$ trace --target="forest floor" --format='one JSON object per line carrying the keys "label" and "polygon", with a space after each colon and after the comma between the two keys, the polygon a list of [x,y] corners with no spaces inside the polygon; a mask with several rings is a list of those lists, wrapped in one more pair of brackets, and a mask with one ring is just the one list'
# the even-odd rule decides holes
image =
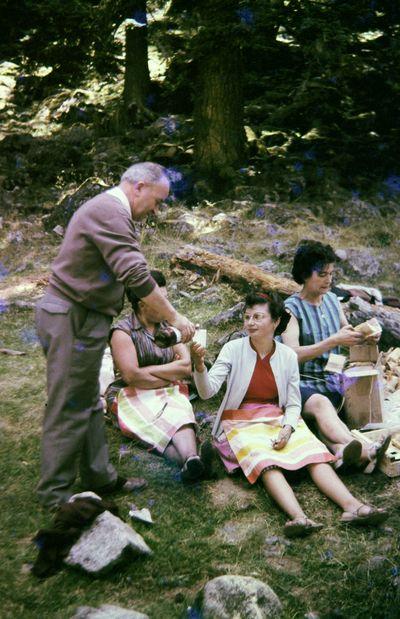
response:
{"label": "forest floor", "polygon": [[[34,494],[38,476],[41,419],[45,398],[45,362],[35,334],[33,309],[15,307],[13,300],[33,301],[42,294],[52,258],[56,255],[61,239],[54,233],[44,232],[40,216],[4,217],[0,237],[2,279],[0,283],[1,311],[1,346],[26,352],[24,356],[0,355],[1,415],[0,465],[2,470],[0,523],[2,531],[0,592],[3,618],[72,617],[77,606],[110,603],[142,611],[155,619],[191,616],[188,610],[202,586],[213,577],[224,574],[251,575],[270,585],[282,600],[285,618],[301,617],[313,611],[320,617],[397,618],[400,600],[399,507],[400,479],[391,479],[378,472],[370,476],[355,474],[345,478],[352,491],[363,500],[389,508],[391,515],[383,527],[373,530],[344,529],[339,523],[340,511],[319,493],[307,477],[297,483],[296,493],[310,515],[324,524],[324,530],[305,540],[283,542],[282,529],[285,519],[259,485],[251,488],[241,477],[228,480],[219,466],[217,479],[190,487],[183,486],[176,468],[123,438],[113,426],[106,427],[112,458],[122,474],[146,477],[149,488],[131,497],[119,496],[116,501],[123,517],[127,519],[130,503],[150,508],[155,526],[134,523],[154,552],[153,557],[136,560],[100,580],[66,569],[40,583],[29,572],[38,552],[31,540],[37,529],[50,524],[50,516],[39,508]],[[276,206],[256,216],[251,204],[236,205],[237,222],[212,216],[222,212],[217,205],[189,210],[175,204],[164,222],[143,232],[143,248],[151,264],[167,272],[171,300],[180,310],[202,325],[218,312],[235,304],[241,296],[226,283],[212,283],[209,277],[195,277],[189,272],[168,269],[172,251],[188,242],[256,263],[270,259],[278,272],[288,272],[293,248],[303,235],[328,241],[341,248],[354,247],[359,228],[324,227],[313,218],[281,227],[271,241],[266,230]],[[194,402],[201,437],[210,435],[210,416],[216,411],[219,399]],[[210,359],[217,352],[216,339],[239,326],[234,323],[209,329]],[[177,232],[177,219],[188,216],[195,229]],[[275,257],[269,243],[278,240],[287,245],[283,256]],[[395,260],[392,246],[375,251],[384,260]],[[398,293],[396,277],[385,274],[385,283]],[[213,290],[199,297],[195,296],[212,286]],[[373,245],[373,228],[369,245]]]}
{"label": "forest floor", "polygon": [[[378,472],[370,476],[355,474],[345,478],[351,490],[364,500],[389,509],[391,516],[383,527],[373,530],[344,529],[339,523],[340,512],[305,477],[296,484],[296,493],[310,515],[324,524],[324,530],[307,539],[284,542],[281,532],[285,519],[259,485],[251,487],[239,477],[228,480],[219,466],[217,479],[188,487],[182,485],[176,468],[128,441],[110,424],[107,429],[112,459],[122,474],[146,477],[150,485],[142,493],[116,498],[122,517],[128,519],[129,504],[150,508],[155,523],[151,528],[139,522],[134,525],[154,552],[150,558],[136,560],[100,580],[66,569],[40,583],[29,572],[38,552],[31,540],[37,530],[50,524],[51,517],[39,508],[35,496],[39,467],[39,449],[42,413],[45,402],[45,362],[35,332],[33,308],[16,306],[15,300],[33,302],[42,295],[50,267],[62,240],[55,232],[45,232],[43,217],[68,190],[73,190],[88,176],[97,176],[112,183],[131,161],[132,145],[128,139],[94,134],[88,124],[60,125],[61,115],[78,113],[83,94],[77,94],[78,103],[61,108],[72,93],[61,92],[58,98],[35,104],[24,116],[13,105],[9,96],[15,84],[15,66],[6,66],[0,90],[6,122],[3,126],[0,159],[5,171],[1,177],[4,213],[0,220],[0,347],[24,351],[25,356],[0,355],[0,463],[2,474],[0,493],[1,562],[0,567],[1,617],[5,619],[70,618],[79,605],[114,604],[144,612],[154,619],[194,617],[188,610],[204,583],[221,574],[251,575],[270,585],[282,601],[284,618],[321,617],[397,619],[400,602],[400,559],[399,478],[391,479]],[[400,267],[400,220],[392,214],[388,216],[356,195],[337,195],[311,205],[300,199],[282,204],[258,188],[256,193],[243,187],[231,199],[201,202],[189,208],[177,199],[158,224],[143,229],[143,249],[151,265],[166,271],[171,301],[183,313],[202,326],[211,317],[239,301],[242,295],[225,283],[178,269],[170,270],[170,258],[175,250],[187,243],[256,264],[269,260],[268,270],[288,274],[295,245],[303,238],[315,238],[347,253],[349,259],[338,270],[338,280],[379,286],[388,296],[400,295],[398,279]],[[200,437],[210,436],[210,417],[218,407],[219,397],[206,402],[194,401]],[[210,360],[218,352],[217,338],[238,328],[237,322],[208,329]],[[107,99],[103,84],[92,90]],[[151,131],[157,136],[161,129],[154,125]],[[353,270],[352,261],[358,261],[358,271]],[[110,85],[110,99],[116,94]],[[148,154],[157,160],[156,150]],[[75,167],[67,168],[74,157]]]}

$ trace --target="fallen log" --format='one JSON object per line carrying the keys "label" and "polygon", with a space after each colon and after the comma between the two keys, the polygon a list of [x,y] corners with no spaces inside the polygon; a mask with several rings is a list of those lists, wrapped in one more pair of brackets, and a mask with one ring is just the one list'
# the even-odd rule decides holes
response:
{"label": "fallen log", "polygon": [[219,255],[191,246],[186,246],[171,258],[171,266],[178,266],[194,270],[201,270],[202,273],[210,273],[215,275],[215,281],[224,280],[237,285],[242,289],[252,285],[266,292],[271,291],[276,291],[286,297],[300,290],[300,286],[291,280],[267,273],[256,266],[228,257]]}
{"label": "fallen log", "polygon": [[[300,286],[291,280],[267,273],[258,267],[232,258],[215,254],[189,245],[184,247],[173,256],[170,264],[203,273],[213,273],[215,281],[224,280],[243,290],[252,285],[266,292],[274,290],[286,297],[300,290]],[[391,346],[400,346],[400,309],[383,305],[372,305],[359,297],[352,297],[343,307],[346,316],[350,323],[354,326],[371,318],[376,317],[382,327],[382,334],[379,348],[386,349]],[[238,305],[208,320],[210,325],[214,325],[238,318]]]}

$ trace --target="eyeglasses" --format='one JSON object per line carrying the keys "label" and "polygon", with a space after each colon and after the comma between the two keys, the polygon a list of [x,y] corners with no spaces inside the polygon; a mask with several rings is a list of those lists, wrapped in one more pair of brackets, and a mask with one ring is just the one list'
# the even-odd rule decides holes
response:
{"label": "eyeglasses", "polygon": [[255,313],[252,315],[244,315],[243,319],[245,323],[251,321],[249,320],[253,320],[255,322],[260,322],[268,315],[265,313]]}

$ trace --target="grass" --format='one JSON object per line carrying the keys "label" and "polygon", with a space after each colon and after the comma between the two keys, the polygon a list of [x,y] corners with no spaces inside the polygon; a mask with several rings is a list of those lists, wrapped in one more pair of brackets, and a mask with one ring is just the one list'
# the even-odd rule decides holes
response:
{"label": "grass", "polygon": [[[112,459],[122,474],[145,476],[150,483],[146,490],[129,498],[121,496],[116,499],[122,516],[128,519],[129,503],[150,507],[155,523],[151,528],[142,523],[135,523],[136,530],[142,534],[154,552],[152,557],[134,561],[103,579],[93,579],[81,573],[66,569],[41,583],[29,574],[29,565],[34,562],[37,552],[31,540],[37,530],[50,523],[50,518],[36,503],[35,490],[38,474],[41,418],[45,397],[45,362],[34,336],[34,311],[9,308],[1,314],[1,346],[26,351],[25,357],[0,356],[0,464],[2,473],[0,493],[1,565],[0,585],[1,617],[5,619],[53,618],[60,619],[71,617],[79,605],[115,604],[147,613],[152,618],[172,619],[185,617],[197,593],[208,580],[222,574],[251,575],[269,584],[281,599],[284,607],[283,618],[297,619],[312,611],[320,613],[320,617],[371,618],[397,619],[400,601],[399,500],[400,482],[377,473],[372,476],[355,475],[345,479],[351,489],[359,497],[391,509],[391,517],[385,526],[377,530],[351,530],[339,526],[339,510],[320,494],[306,477],[296,484],[296,493],[310,515],[324,523],[324,530],[309,539],[273,544],[270,538],[281,534],[285,519],[259,486],[251,488],[238,477],[232,481],[234,492],[250,496],[248,509],[241,509],[229,493],[224,501],[223,472],[219,469],[220,479],[190,488],[183,487],[178,478],[176,468],[127,441],[110,425],[107,430]],[[29,243],[13,244],[6,241],[10,226],[6,221],[0,242],[4,255],[0,259],[9,271],[0,284],[2,297],[12,301],[13,295],[29,299],[39,295],[42,289],[34,283],[47,272],[58,245],[56,237],[43,234],[38,221],[32,220],[34,226],[27,226]],[[226,284],[218,284],[220,302],[209,304],[206,298],[199,302],[179,296],[179,290],[186,290],[193,296],[198,290],[190,288],[188,275],[170,273],[170,296],[179,309],[202,324],[215,313],[234,304],[241,297]],[[235,257],[246,255],[254,262],[270,257],[262,249],[263,229],[251,220],[245,221],[235,235]],[[185,241],[167,230],[157,231],[145,240],[145,251],[152,264],[167,270],[166,258],[156,258],[163,252],[170,252]],[[230,240],[231,231],[217,229],[199,239],[196,243]],[[209,329],[211,353],[216,354],[216,339],[236,326]],[[219,399],[196,403],[196,411],[215,412]],[[293,244],[300,231],[288,228],[284,239]],[[128,454],[120,457],[121,443],[130,445]],[[199,429],[203,437],[209,433],[210,426],[206,424]],[[304,221],[301,235],[311,234]],[[14,220],[13,225],[24,232],[24,225]],[[29,263],[21,272],[15,270],[24,262]],[[341,243],[340,231],[336,230],[337,238]],[[346,229],[347,241],[352,232]]]}

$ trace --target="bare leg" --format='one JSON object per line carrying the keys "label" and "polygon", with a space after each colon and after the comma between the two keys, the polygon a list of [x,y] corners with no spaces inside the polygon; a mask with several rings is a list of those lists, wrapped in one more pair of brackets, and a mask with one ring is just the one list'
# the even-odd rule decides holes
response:
{"label": "bare leg", "polygon": [[197,455],[197,447],[195,433],[192,425],[185,425],[180,428],[175,434],[170,444],[174,447],[180,459],[180,463],[184,463],[188,457],[192,456]]}
{"label": "bare leg", "polygon": [[[328,398],[319,394],[313,394],[306,402],[303,409],[303,415],[305,419],[313,419],[316,423],[322,440],[335,455],[340,453],[346,444],[355,439],[343,421],[339,417],[334,407]],[[361,462],[368,462],[368,451],[365,445],[362,443]]]}
{"label": "bare leg", "polygon": [[307,467],[311,477],[318,488],[321,492],[338,505],[345,511],[354,512],[364,504],[354,497],[343,483],[328,463],[318,463],[316,464],[312,464]]}
{"label": "bare leg", "polygon": [[264,486],[267,492],[275,501],[281,509],[293,519],[302,518],[306,517],[291,487],[286,480],[282,472],[278,469],[272,469],[263,472],[261,478]]}
{"label": "bare leg", "polygon": [[183,465],[183,461],[178,452],[172,443],[171,441],[165,450],[163,455],[168,459],[176,463],[181,466]]}

